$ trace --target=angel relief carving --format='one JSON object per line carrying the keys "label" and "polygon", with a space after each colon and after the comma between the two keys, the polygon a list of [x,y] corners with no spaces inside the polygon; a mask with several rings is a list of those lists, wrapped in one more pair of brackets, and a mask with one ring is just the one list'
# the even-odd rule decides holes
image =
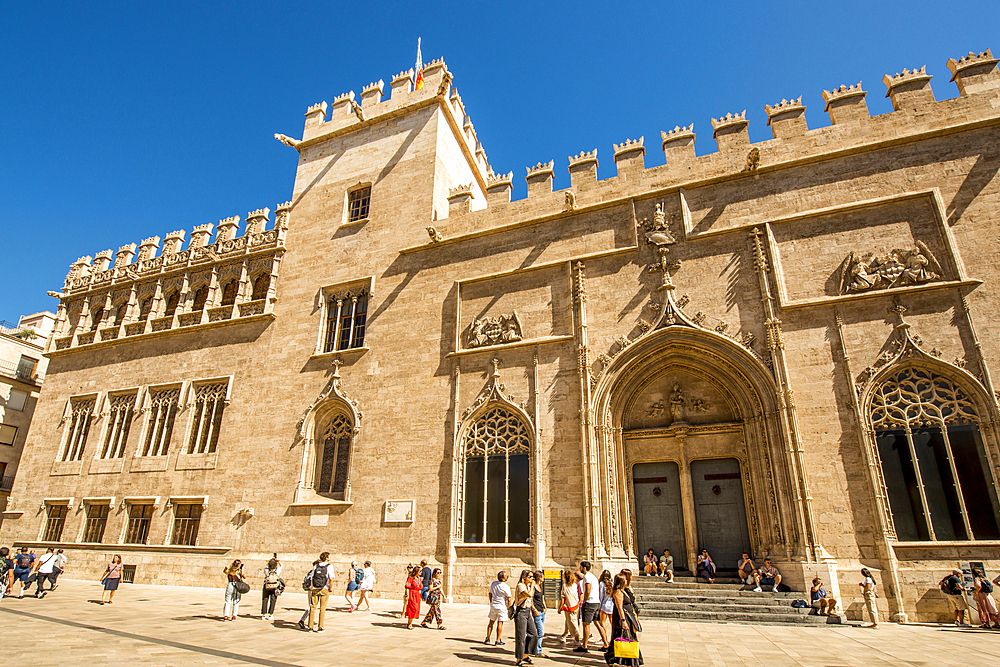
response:
{"label": "angel relief carving", "polygon": [[852,251],[845,262],[842,276],[840,294],[849,294],[926,283],[942,279],[944,274],[940,265],[923,242],[916,240],[915,247],[908,249],[894,249],[887,253],[878,254],[869,252],[862,256]]}
{"label": "angel relief carving", "polygon": [[489,346],[518,341],[522,340],[522,327],[516,311],[508,315],[502,315],[491,317],[475,318],[470,328],[467,340],[467,347],[472,348]]}

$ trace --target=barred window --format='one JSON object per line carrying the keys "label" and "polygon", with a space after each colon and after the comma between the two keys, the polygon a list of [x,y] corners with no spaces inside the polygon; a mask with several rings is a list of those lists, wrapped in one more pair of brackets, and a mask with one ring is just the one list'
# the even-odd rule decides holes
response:
{"label": "barred window", "polygon": [[363,290],[358,293],[349,293],[332,298],[327,305],[327,322],[325,335],[324,352],[364,347],[368,302],[368,290]]}
{"label": "barred window", "polygon": [[85,528],[83,541],[91,543],[102,543],[110,508],[107,505],[88,504]]}
{"label": "barred window", "polygon": [[529,514],[530,499],[529,472],[530,438],[527,426],[516,414],[502,407],[494,407],[483,413],[470,427],[464,438],[464,541],[470,543],[524,543],[530,541]]}
{"label": "barred window", "polygon": [[882,475],[896,537],[904,541],[1000,539],[1000,507],[989,469],[989,462],[980,432],[975,404],[963,390],[949,379],[918,367],[904,367],[883,381],[873,394],[870,410]]}
{"label": "barred window", "polygon": [[197,537],[203,508],[201,504],[186,503],[174,505],[175,518],[171,545],[196,546]]}
{"label": "barred window", "polygon": [[150,524],[153,513],[153,505],[149,504],[130,504],[128,508],[128,522],[124,539],[124,543],[129,544],[146,544],[147,542]]}
{"label": "barred window", "polygon": [[371,187],[359,188],[348,193],[348,222],[354,222],[364,220],[368,218],[371,192]]}
{"label": "barred window", "polygon": [[323,448],[318,467],[319,474],[318,493],[340,500],[345,500],[348,473],[349,469],[351,443],[353,438],[354,428],[349,418],[341,414],[335,416],[324,431],[322,440]]}
{"label": "barred window", "polygon": [[222,297],[220,305],[223,306],[233,305],[236,299],[239,283],[238,279],[232,279],[223,286],[222,293]]}
{"label": "barred window", "polygon": [[62,461],[78,461],[82,460],[85,447],[92,422],[96,399],[81,399],[79,400],[71,400],[71,417],[69,425],[66,446],[63,453]]}
{"label": "barred window", "polygon": [[141,456],[163,456],[167,454],[178,407],[180,388],[150,391],[149,404],[149,419],[147,425],[146,435]]}
{"label": "barred window", "polygon": [[213,453],[216,451],[223,414],[228,382],[219,383],[196,386],[195,391],[196,396],[194,417],[188,449],[189,454]]}
{"label": "barred window", "polygon": [[136,393],[112,396],[109,400],[108,423],[104,442],[101,453],[101,458],[106,459],[124,457],[129,432],[134,413]]}
{"label": "barred window", "polygon": [[266,298],[270,285],[271,274],[264,273],[256,277],[253,282],[253,287],[251,300],[255,301]]}
{"label": "barred window", "polygon": [[47,518],[45,530],[43,536],[43,541],[48,542],[57,542],[61,541],[62,533],[64,528],[65,520],[68,514],[68,505],[53,505],[47,505]]}

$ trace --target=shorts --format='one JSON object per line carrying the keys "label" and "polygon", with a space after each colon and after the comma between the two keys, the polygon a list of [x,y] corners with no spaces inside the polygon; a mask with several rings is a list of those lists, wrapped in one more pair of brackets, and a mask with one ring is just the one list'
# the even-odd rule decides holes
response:
{"label": "shorts", "polygon": [[825,600],[828,600],[828,598],[821,598],[819,599],[813,599],[811,602],[811,607],[815,609],[819,609],[821,606],[821,602]]}
{"label": "shorts", "polygon": [[601,611],[609,615],[613,614],[615,606],[613,599],[608,599],[601,607]]}
{"label": "shorts", "polygon": [[27,579],[30,574],[31,570],[30,568],[23,569],[19,568],[14,568],[13,573],[13,577],[12,581],[19,580],[23,582]]}
{"label": "shorts", "polygon": [[359,585],[358,583],[354,581],[350,581],[347,585],[347,591],[350,592],[356,591],[358,589]]}
{"label": "shorts", "polygon": [[951,611],[963,611],[969,608],[968,603],[964,595],[957,595],[945,594],[949,604]]}
{"label": "shorts", "polygon": [[501,621],[508,620],[508,611],[506,608],[500,609],[491,606],[489,612],[488,620],[493,621]]}
{"label": "shorts", "polygon": [[585,603],[581,605],[582,613],[582,622],[586,624],[593,623],[599,618],[600,603]]}
{"label": "shorts", "polygon": [[765,586],[774,586],[775,582],[774,578],[761,578],[760,583],[760,585]]}

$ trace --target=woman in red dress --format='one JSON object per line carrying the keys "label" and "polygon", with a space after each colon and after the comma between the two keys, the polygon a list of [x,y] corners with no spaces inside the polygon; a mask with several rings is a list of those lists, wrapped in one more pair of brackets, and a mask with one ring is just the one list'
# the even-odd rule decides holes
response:
{"label": "woman in red dress", "polygon": [[410,571],[405,585],[407,597],[407,601],[404,615],[407,620],[406,629],[412,629],[414,620],[420,616],[421,596],[422,581],[420,578],[420,567],[415,565]]}

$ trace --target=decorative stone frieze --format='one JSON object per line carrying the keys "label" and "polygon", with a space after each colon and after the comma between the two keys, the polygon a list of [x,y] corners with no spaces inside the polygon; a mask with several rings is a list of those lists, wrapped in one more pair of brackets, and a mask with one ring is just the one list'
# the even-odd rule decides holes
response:
{"label": "decorative stone frieze", "polygon": [[887,253],[878,253],[870,252],[860,255],[852,251],[845,261],[841,281],[840,294],[857,293],[932,282],[943,279],[944,273],[940,265],[925,244],[917,240],[915,247],[908,249],[894,249]]}

